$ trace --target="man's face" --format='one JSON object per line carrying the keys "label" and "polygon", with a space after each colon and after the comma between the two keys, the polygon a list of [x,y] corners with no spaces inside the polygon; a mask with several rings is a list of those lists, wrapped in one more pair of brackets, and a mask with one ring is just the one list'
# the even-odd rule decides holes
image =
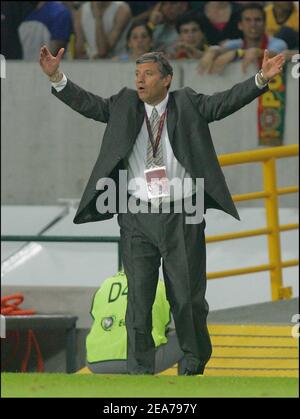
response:
{"label": "man's face", "polygon": [[282,2],[273,2],[273,6],[275,10],[281,13],[287,13],[291,11],[293,7],[293,2],[291,1],[286,1]]}
{"label": "man's face", "polygon": [[190,22],[180,26],[180,40],[185,43],[194,47],[196,47],[200,46],[203,40],[203,34],[199,26],[196,22]]}
{"label": "man's face", "polygon": [[181,15],[186,11],[188,7],[188,3],[184,1],[174,2],[162,1],[164,2],[161,2],[162,6],[161,7],[161,11],[164,17],[165,21],[170,23],[174,23],[180,15]]}
{"label": "man's face", "polygon": [[265,24],[262,13],[258,10],[250,9],[243,12],[241,21],[239,23],[239,28],[243,33],[245,38],[252,40],[257,40],[261,39],[265,31]]}
{"label": "man's face", "polygon": [[170,75],[163,77],[159,70],[157,63],[153,62],[138,64],[136,67],[136,74],[135,81],[138,94],[139,98],[144,102],[154,105],[158,103],[163,100],[167,93],[167,87],[170,83],[172,76]]}
{"label": "man's face", "polygon": [[152,44],[152,40],[145,26],[140,25],[142,26],[138,26],[133,29],[129,39],[128,46],[132,51],[134,55],[140,56],[141,55],[145,53],[150,51]]}

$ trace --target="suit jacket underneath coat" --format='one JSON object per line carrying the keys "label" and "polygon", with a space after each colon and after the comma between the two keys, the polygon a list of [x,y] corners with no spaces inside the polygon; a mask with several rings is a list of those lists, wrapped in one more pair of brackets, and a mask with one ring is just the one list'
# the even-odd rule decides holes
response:
{"label": "suit jacket underneath coat", "polygon": [[[169,93],[167,120],[167,127],[169,139],[174,155],[180,163],[191,175],[193,179],[204,178],[205,198],[204,208],[218,208],[239,220],[239,216],[230,194],[214,148],[208,124],[214,121],[222,119],[238,110],[266,91],[268,87],[261,89],[257,88],[254,76],[245,81],[234,85],[231,89],[211,95],[198,94],[188,86]],[[97,180],[105,177],[113,179],[118,186],[119,171],[124,169],[123,159],[130,154],[143,124],[145,112],[144,103],[140,100],[136,91],[125,87],[118,93],[106,99],[84,90],[68,79],[67,84],[64,89],[58,92],[52,87],[52,93],[71,108],[88,118],[108,124],[104,133],[101,149],[82,197],[77,211],[73,221],[77,224],[102,220],[112,218],[114,214],[110,213],[101,214],[97,211],[96,202],[99,195],[104,192],[96,189]]]}

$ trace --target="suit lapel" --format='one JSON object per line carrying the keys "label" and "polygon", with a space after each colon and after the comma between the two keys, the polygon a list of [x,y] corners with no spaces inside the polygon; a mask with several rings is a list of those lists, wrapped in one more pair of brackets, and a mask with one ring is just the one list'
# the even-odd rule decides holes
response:
{"label": "suit lapel", "polygon": [[170,144],[173,145],[174,141],[174,135],[177,119],[177,112],[176,107],[175,100],[172,93],[169,93],[169,97],[167,109],[167,127]]}
{"label": "suit lapel", "polygon": [[142,127],[145,116],[145,106],[143,101],[139,100],[138,103],[136,115],[136,120],[135,141]]}
{"label": "suit lapel", "polygon": [[140,100],[136,93],[136,98],[130,105],[126,104],[124,105],[127,111],[126,113],[127,121],[127,137],[128,141],[125,148],[124,153],[127,154],[133,147],[136,141],[138,135],[141,129],[144,119],[144,103]]}

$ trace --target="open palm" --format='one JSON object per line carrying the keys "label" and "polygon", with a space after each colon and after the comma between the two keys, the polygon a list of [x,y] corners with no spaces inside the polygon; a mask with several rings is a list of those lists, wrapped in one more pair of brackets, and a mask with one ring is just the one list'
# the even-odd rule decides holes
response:
{"label": "open palm", "polygon": [[64,52],[64,48],[61,48],[58,52],[56,57],[51,54],[49,50],[46,46],[43,46],[40,51],[40,56],[39,61],[40,65],[46,75],[47,74],[48,76],[52,76],[57,70],[59,66],[62,56]]}
{"label": "open palm", "polygon": [[280,73],[282,70],[283,66],[285,62],[285,58],[283,54],[279,54],[273,57],[274,58],[269,58],[269,54],[268,50],[265,50],[262,65],[263,76],[267,79],[270,80]]}

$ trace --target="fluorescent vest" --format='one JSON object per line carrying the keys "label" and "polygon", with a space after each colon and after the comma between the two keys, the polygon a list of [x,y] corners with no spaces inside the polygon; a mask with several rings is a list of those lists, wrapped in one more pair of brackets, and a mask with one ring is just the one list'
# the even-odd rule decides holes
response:
{"label": "fluorescent vest", "polygon": [[[91,314],[94,320],[91,330],[86,339],[87,361],[90,363],[112,360],[127,360],[127,333],[125,325],[125,317],[127,305],[127,280],[126,276],[122,271],[117,274],[105,280],[95,295],[92,305]],[[152,323],[153,325],[152,334],[156,347],[167,342],[166,329],[170,321],[170,307],[166,297],[165,286],[163,281],[158,281],[156,296],[152,311]]]}

